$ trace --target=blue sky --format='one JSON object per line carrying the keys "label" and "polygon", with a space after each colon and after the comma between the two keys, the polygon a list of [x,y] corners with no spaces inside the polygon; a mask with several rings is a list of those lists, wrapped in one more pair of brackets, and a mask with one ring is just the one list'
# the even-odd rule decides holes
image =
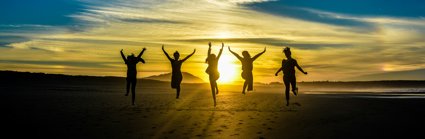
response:
{"label": "blue sky", "polygon": [[26,24],[49,25],[69,25],[74,23],[74,19],[68,16],[74,14],[75,14],[85,9],[83,3],[76,0],[2,0],[0,8],[0,16],[3,18],[0,20],[0,24],[7,25]]}
{"label": "blue sky", "polygon": [[[147,47],[150,51],[147,55],[150,63],[149,68],[140,67],[141,77],[168,72],[170,68],[159,48],[163,43],[172,51],[178,50],[185,54],[195,48],[199,51],[188,63],[186,69],[196,75],[206,79],[202,69],[207,65],[202,63],[206,49],[204,45],[209,41],[218,44],[223,41],[237,51],[248,50],[255,53],[267,46],[268,52],[256,65],[258,80],[269,81],[281,80],[269,75],[275,71],[283,57],[281,51],[282,47],[292,47],[296,58],[310,71],[309,76],[300,76],[300,80],[341,80],[356,76],[394,72],[424,71],[425,67],[425,60],[422,55],[425,51],[425,42],[422,37],[425,33],[425,1],[415,0],[311,0],[191,0],[184,1],[169,0],[36,0],[1,0],[0,5],[0,69],[70,74],[124,76],[125,68],[116,52],[123,48],[129,53],[137,53],[141,47]],[[235,70],[232,77],[238,80],[240,64],[233,56],[223,53],[228,62],[222,64]]]}

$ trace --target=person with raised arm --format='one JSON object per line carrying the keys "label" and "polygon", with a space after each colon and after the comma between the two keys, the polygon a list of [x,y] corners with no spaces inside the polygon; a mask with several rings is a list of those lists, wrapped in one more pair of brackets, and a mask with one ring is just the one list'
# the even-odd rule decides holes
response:
{"label": "person with raised arm", "polygon": [[183,63],[184,62],[192,56],[196,51],[196,49],[189,55],[182,59],[181,60],[179,59],[180,55],[178,51],[174,52],[173,57],[174,55],[174,59],[170,57],[168,53],[165,51],[164,46],[165,45],[162,45],[162,49],[164,53],[170,62],[172,67],[172,71],[171,86],[174,89],[176,89],[176,99],[178,99],[180,94],[180,85],[182,81],[183,78],[181,70],[181,67]]}
{"label": "person with raised arm", "polygon": [[242,73],[241,75],[242,77],[245,81],[243,87],[242,93],[245,94],[245,90],[250,91],[254,90],[253,89],[253,76],[252,72],[253,68],[253,62],[260,56],[266,52],[266,48],[264,48],[264,50],[253,57],[252,58],[248,51],[243,51],[242,53],[243,57],[240,56],[236,53],[231,50],[230,47],[228,47],[229,51],[234,55],[241,61],[242,65]]}
{"label": "person with raised arm", "polygon": [[295,72],[295,68],[296,66],[298,70],[307,75],[307,71],[306,73],[299,65],[296,60],[291,57],[291,52],[289,47],[285,47],[283,51],[287,59],[283,59],[282,61],[282,65],[275,74],[276,77],[280,71],[283,71],[284,77],[283,75],[283,79],[285,86],[285,92],[287,104],[285,105],[289,106],[289,97],[290,93],[289,92],[290,88],[290,84],[292,87],[292,91],[296,97],[299,89],[296,86],[296,79]]}
{"label": "person with raised arm", "polygon": [[132,105],[135,105],[135,91],[137,80],[137,71],[136,64],[140,62],[145,63],[145,60],[141,58],[141,57],[146,49],[147,48],[143,48],[143,49],[136,58],[134,55],[135,54],[128,55],[127,58],[125,56],[123,52],[123,49],[121,49],[120,53],[122,57],[122,58],[127,66],[127,75],[126,82],[127,80],[126,88],[126,92],[125,96],[128,96],[130,90],[130,86],[131,86],[132,98]]}
{"label": "person with raised arm", "polygon": [[208,43],[209,46],[207,58],[206,57],[206,62],[208,65],[206,72],[209,76],[209,79],[212,93],[214,102],[214,108],[216,105],[216,94],[218,94],[218,87],[216,82],[219,78],[220,77],[220,73],[218,71],[218,61],[222,53],[224,45],[224,43],[223,43],[218,55],[216,56],[215,54],[211,54],[211,42]]}

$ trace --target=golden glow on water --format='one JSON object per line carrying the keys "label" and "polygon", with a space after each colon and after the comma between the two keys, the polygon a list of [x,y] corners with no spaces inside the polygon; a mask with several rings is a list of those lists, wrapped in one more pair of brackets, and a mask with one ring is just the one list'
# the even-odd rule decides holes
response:
{"label": "golden glow on water", "polygon": [[232,55],[223,53],[219,60],[218,67],[218,69],[220,73],[220,77],[218,81],[220,83],[231,83],[235,81],[237,79],[239,71],[238,73],[237,70],[240,70],[237,65],[234,64],[234,59]]}

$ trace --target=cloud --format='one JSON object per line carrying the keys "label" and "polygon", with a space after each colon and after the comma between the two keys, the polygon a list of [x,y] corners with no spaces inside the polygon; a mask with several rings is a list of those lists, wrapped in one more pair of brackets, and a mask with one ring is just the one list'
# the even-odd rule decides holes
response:
{"label": "cloud", "polygon": [[273,1],[277,1],[275,0],[226,0],[229,2],[239,4],[246,4],[257,3],[268,2]]}
{"label": "cloud", "polygon": [[[197,52],[185,65],[185,70],[198,76],[207,78],[203,71],[206,67],[204,63],[207,47],[207,42],[212,41],[215,47],[219,43],[223,42],[236,50],[245,49],[253,53],[267,47],[267,52],[255,64],[257,79],[270,81],[269,73],[277,69],[284,56],[281,48],[288,46],[293,48],[293,55],[304,68],[309,72],[309,76],[301,76],[300,80],[334,80],[348,78],[353,76],[384,72],[390,69],[394,71],[411,70],[425,68],[425,58],[421,56],[425,51],[425,41],[420,37],[425,35],[425,25],[422,18],[408,18],[362,15],[353,15],[285,5],[280,5],[280,13],[272,13],[256,9],[257,4],[268,3],[264,1],[220,1],[198,0],[179,1],[175,0],[167,1],[110,0],[108,2],[100,1],[82,1],[88,5],[82,10],[69,16],[78,23],[75,27],[65,26],[31,27],[41,31],[26,30],[21,27],[7,27],[8,31],[0,33],[0,36],[9,36],[9,38],[0,38],[0,43],[11,47],[7,49],[0,49],[4,53],[0,59],[12,61],[0,64],[4,67],[12,67],[13,63],[25,65],[41,65],[51,63],[62,65],[56,61],[64,62],[63,66],[77,66],[81,64],[76,71],[83,73],[86,66],[92,64],[87,70],[97,67],[103,70],[102,74],[111,75],[125,75],[113,67],[125,68],[119,55],[119,50],[123,49],[126,53],[138,53],[144,47],[149,48],[144,56],[148,64],[140,66],[141,75],[160,73],[171,70],[169,65],[160,48],[162,44],[166,45],[168,51],[178,51],[184,54],[189,53],[196,48]],[[30,59],[47,62],[36,62],[18,61],[22,59]],[[223,55],[233,58],[228,52],[224,50]]]}

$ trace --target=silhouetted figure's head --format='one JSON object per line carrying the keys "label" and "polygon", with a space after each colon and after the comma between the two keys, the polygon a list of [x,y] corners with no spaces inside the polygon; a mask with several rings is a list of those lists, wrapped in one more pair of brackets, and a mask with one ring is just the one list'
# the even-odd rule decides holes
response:
{"label": "silhouetted figure's head", "polygon": [[127,56],[127,59],[132,60],[136,57],[135,56],[133,52],[132,54]]}
{"label": "silhouetted figure's head", "polygon": [[214,54],[210,54],[209,57],[210,60],[216,60],[216,55]]}
{"label": "silhouetted figure's head", "polygon": [[248,51],[243,51],[242,54],[244,58],[251,58],[250,53],[249,55]]}
{"label": "silhouetted figure's head", "polygon": [[286,49],[285,47],[283,51],[286,57],[289,58],[291,57],[291,52],[289,47],[286,47]]}
{"label": "silhouetted figure's head", "polygon": [[177,59],[178,61],[180,54],[179,56],[179,52],[177,51],[173,54],[176,61]]}

